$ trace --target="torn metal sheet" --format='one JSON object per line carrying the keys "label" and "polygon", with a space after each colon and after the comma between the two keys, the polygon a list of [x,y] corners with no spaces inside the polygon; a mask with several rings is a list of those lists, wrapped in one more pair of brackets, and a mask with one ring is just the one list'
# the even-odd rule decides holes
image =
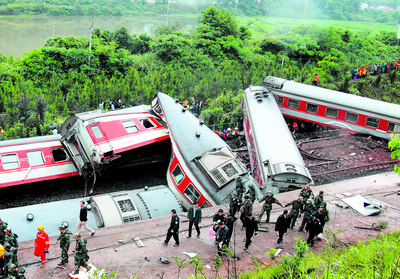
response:
{"label": "torn metal sheet", "polygon": [[351,207],[359,213],[364,216],[368,216],[375,215],[379,214],[382,210],[382,206],[378,200],[373,200],[365,197],[361,195],[355,195],[355,196],[343,198],[342,201],[349,205]]}

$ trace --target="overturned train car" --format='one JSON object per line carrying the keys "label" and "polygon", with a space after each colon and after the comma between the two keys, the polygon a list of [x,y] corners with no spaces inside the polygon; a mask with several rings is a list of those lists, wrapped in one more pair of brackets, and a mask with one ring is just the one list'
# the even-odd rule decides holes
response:
{"label": "overturned train car", "polygon": [[300,188],[312,183],[312,179],[300,153],[275,100],[269,89],[261,86],[252,86],[244,91],[243,111],[244,117],[244,130],[250,158],[250,164],[252,168],[252,174],[260,185],[278,187],[282,191],[292,188]]}

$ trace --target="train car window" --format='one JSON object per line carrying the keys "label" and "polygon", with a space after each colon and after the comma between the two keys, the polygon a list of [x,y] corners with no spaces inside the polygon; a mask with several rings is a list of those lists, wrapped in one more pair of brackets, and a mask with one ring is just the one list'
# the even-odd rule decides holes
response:
{"label": "train car window", "polygon": [[196,190],[192,184],[189,184],[185,190],[184,189],[184,194],[190,199],[192,203],[200,198],[200,193]]}
{"label": "train car window", "polygon": [[20,167],[18,158],[17,154],[6,154],[8,155],[3,155],[1,156],[1,160],[3,167],[4,170],[12,169]]}
{"label": "train car window", "polygon": [[141,124],[142,124],[144,128],[148,129],[149,128],[156,127],[156,125],[152,123],[149,119],[141,119],[139,120]]}
{"label": "train car window", "polygon": [[133,211],[135,211],[135,209],[134,205],[133,205],[131,200],[127,199],[128,200],[120,200],[119,199],[118,204],[120,208],[123,213]]}
{"label": "train car window", "polygon": [[121,122],[124,127],[128,133],[133,133],[139,131],[138,127],[135,124],[133,120],[126,120]]}
{"label": "train car window", "polygon": [[380,127],[379,126],[379,124],[380,120],[378,119],[367,117],[366,124],[366,126],[376,128]]}
{"label": "train car window", "polygon": [[387,131],[390,132],[399,133],[400,131],[400,125],[398,124],[393,123],[389,123],[388,126]]}
{"label": "train car window", "polygon": [[98,126],[94,126],[90,127],[96,139],[99,139],[104,137]]}
{"label": "train car window", "polygon": [[325,115],[329,117],[336,118],[337,118],[338,114],[338,110],[336,109],[330,108],[326,108],[326,112]]}
{"label": "train car window", "polygon": [[45,163],[41,149],[37,151],[33,151],[27,152],[27,156],[30,166],[34,166],[41,165],[45,164]]}
{"label": "train car window", "polygon": [[288,99],[288,107],[296,109],[300,108],[299,107],[299,101],[297,100],[292,99]]}
{"label": "train car window", "polygon": [[178,186],[181,183],[185,176],[181,169],[179,165],[178,164],[172,172],[172,175],[174,179]]}
{"label": "train car window", "polygon": [[60,148],[56,148],[51,150],[52,154],[52,155],[54,162],[58,162],[67,160],[69,158],[64,150],[65,149]]}
{"label": "train car window", "polygon": [[318,105],[308,103],[306,109],[307,112],[316,113],[318,112]]}
{"label": "train car window", "polygon": [[282,96],[278,96],[277,101],[278,105],[282,106],[284,102],[284,98]]}
{"label": "train car window", "polygon": [[346,115],[345,120],[351,122],[357,123],[358,121],[358,115],[353,113],[347,112]]}
{"label": "train car window", "polygon": [[206,200],[202,205],[201,207],[203,208],[207,208],[211,207],[211,206]]}
{"label": "train car window", "polygon": [[229,177],[231,177],[238,173],[238,172],[234,167],[232,164],[233,163],[230,163],[226,164],[226,165],[222,167],[222,169],[226,174]]}

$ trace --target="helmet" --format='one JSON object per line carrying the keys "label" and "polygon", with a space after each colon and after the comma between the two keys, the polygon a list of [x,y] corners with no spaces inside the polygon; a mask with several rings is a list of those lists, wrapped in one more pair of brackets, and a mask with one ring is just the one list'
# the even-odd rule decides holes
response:
{"label": "helmet", "polygon": [[244,199],[249,199],[249,197],[250,196],[246,195],[245,194]]}
{"label": "helmet", "polygon": [[300,196],[299,195],[298,200],[302,201],[303,199],[304,198]]}
{"label": "helmet", "polygon": [[5,243],[4,246],[5,249],[7,249],[11,248],[11,245],[9,243]]}
{"label": "helmet", "polygon": [[218,225],[222,225],[224,223],[220,220],[217,220],[216,223]]}
{"label": "helmet", "polygon": [[272,191],[268,191],[267,193],[268,195],[272,195]]}
{"label": "helmet", "polygon": [[60,225],[59,228],[59,230],[64,230],[66,228],[62,225]]}
{"label": "helmet", "polygon": [[43,231],[44,231],[44,226],[43,225],[39,225],[38,228],[38,230]]}
{"label": "helmet", "polygon": [[5,230],[5,232],[7,232],[11,233],[12,231],[10,227],[7,227]]}
{"label": "helmet", "polygon": [[81,234],[79,233],[75,233],[74,236],[75,240],[76,239],[81,237]]}
{"label": "helmet", "polygon": [[312,201],[313,200],[309,199],[308,198],[307,203],[312,203]]}
{"label": "helmet", "polygon": [[10,269],[15,269],[17,266],[15,264],[11,263],[8,267]]}

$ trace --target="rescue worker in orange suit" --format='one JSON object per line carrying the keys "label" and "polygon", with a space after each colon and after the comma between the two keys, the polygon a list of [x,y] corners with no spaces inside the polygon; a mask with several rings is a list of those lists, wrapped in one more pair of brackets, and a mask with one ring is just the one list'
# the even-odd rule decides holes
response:
{"label": "rescue worker in orange suit", "polygon": [[319,79],[318,74],[315,74],[313,81],[313,85],[316,86],[317,84]]}
{"label": "rescue worker in orange suit", "polygon": [[35,245],[34,255],[37,256],[41,257],[41,268],[45,267],[46,259],[46,254],[48,253],[49,245],[49,239],[48,234],[44,231],[44,227],[45,226],[41,225],[38,227],[38,231],[36,237],[34,247]]}

